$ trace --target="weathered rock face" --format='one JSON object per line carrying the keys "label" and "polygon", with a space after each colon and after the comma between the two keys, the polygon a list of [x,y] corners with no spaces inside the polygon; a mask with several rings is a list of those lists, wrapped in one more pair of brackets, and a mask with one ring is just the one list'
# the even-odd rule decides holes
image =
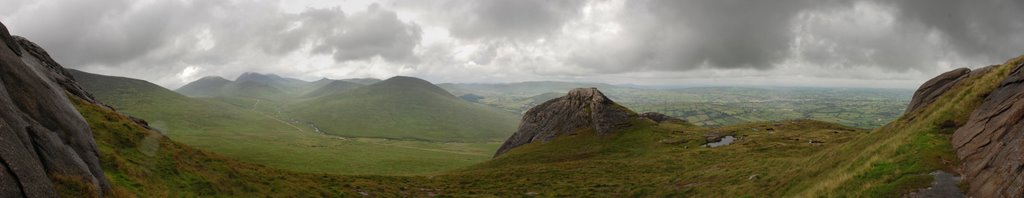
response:
{"label": "weathered rock face", "polygon": [[109,183],[104,176],[99,162],[97,148],[90,128],[68,99],[67,92],[85,99],[91,99],[86,92],[82,91],[72,78],[40,48],[27,40],[10,36],[6,28],[0,23],[0,41],[5,47],[0,48],[0,196],[57,197],[55,188],[72,186],[88,189],[83,191],[99,194],[110,191]]}
{"label": "weathered rock face", "polygon": [[1000,85],[987,96],[984,101],[972,114],[966,124],[955,131],[952,140],[953,146],[959,159],[962,163],[963,173],[969,185],[969,194],[974,197],[1019,197],[1024,196],[1024,62],[1012,70],[1011,74],[1002,81]]}
{"label": "weathered rock face", "polygon": [[55,83],[71,94],[77,97],[92,103],[100,103],[94,99],[94,97],[78,84],[73,77],[67,70],[54,60],[50,56],[45,50],[36,44],[20,36],[13,36],[14,39],[19,45],[28,55],[22,56],[22,60],[31,68],[37,70],[37,72],[45,76],[51,82]]}
{"label": "weathered rock face", "polygon": [[958,82],[967,77],[971,70],[967,68],[960,68],[941,74],[934,78],[927,81],[919,87],[915,93],[905,112],[906,113],[912,112],[929,104],[935,100]]}
{"label": "weathered rock face", "polygon": [[518,130],[500,147],[495,156],[501,155],[509,150],[522,145],[538,141],[546,142],[556,137],[573,134],[584,129],[591,129],[600,135],[613,133],[618,129],[628,126],[631,118],[636,116],[635,113],[615,103],[595,88],[578,88],[570,91],[566,96],[553,99],[532,108],[525,113],[522,119]]}

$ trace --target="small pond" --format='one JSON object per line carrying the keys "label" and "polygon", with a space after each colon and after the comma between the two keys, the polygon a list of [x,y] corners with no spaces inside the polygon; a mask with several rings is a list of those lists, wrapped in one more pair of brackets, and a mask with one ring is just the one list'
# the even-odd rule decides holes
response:
{"label": "small pond", "polygon": [[726,136],[722,137],[720,141],[716,142],[713,142],[705,144],[705,147],[713,148],[716,147],[728,145],[732,143],[735,139],[735,137],[730,135],[731,136]]}

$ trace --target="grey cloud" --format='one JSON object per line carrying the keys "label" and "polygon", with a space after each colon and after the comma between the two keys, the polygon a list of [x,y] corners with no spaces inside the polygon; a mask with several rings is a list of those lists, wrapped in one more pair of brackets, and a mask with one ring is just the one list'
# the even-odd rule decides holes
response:
{"label": "grey cloud", "polygon": [[628,1],[620,23],[623,27],[624,40],[587,47],[585,51],[577,52],[570,61],[581,66],[599,70],[623,71],[640,69],[655,70],[680,70],[695,69],[703,65],[722,68],[750,68],[763,69],[770,68],[772,64],[785,58],[791,38],[791,21],[799,10],[819,5],[819,1],[788,0],[780,1],[754,1],[732,0],[700,1],[660,0],[643,0],[639,1]]}
{"label": "grey cloud", "polygon": [[[949,64],[953,67],[975,67],[998,63],[1010,57],[1020,55],[1024,50],[1024,13],[1019,12],[1024,9],[1024,1],[864,1],[858,3],[873,4],[875,8],[867,11],[886,11],[886,13],[871,13],[824,20],[815,20],[813,16],[797,22],[802,24],[794,36],[802,40],[794,43],[794,53],[810,63],[817,64],[823,67],[842,67],[873,66],[892,71],[902,72],[912,70],[934,73],[940,64]],[[833,14],[847,12],[852,8],[847,7],[816,11],[820,13]],[[863,21],[871,18],[883,18],[878,21]],[[859,20],[860,24],[850,22]]]}
{"label": "grey cloud", "polygon": [[[610,38],[573,35],[602,30],[584,18],[590,5],[618,1],[612,0],[448,0],[443,1],[383,0],[388,9],[375,5],[345,12],[338,8],[313,9],[288,14],[280,9],[281,0],[220,1],[207,0],[187,1],[74,0],[11,0],[10,6],[0,7],[0,15],[11,30],[42,45],[64,64],[71,67],[85,65],[114,70],[131,70],[156,80],[180,71],[187,66],[202,66],[204,71],[230,75],[247,70],[304,73],[275,62],[291,55],[323,54],[339,62],[380,58],[392,64],[399,64],[438,76],[465,71],[458,69],[471,60],[480,71],[522,71],[523,79],[560,75],[598,75],[612,73],[733,69],[770,70],[794,60],[815,67],[854,70],[859,67],[888,72],[934,72],[940,63],[960,67],[997,63],[1024,51],[1024,0],[986,0],[970,1],[948,0],[785,0],[763,1],[733,0],[625,0],[621,13],[588,13],[600,15],[617,15],[596,23],[613,22],[621,29]],[[893,15],[890,22],[855,24],[850,22],[878,16],[870,12],[865,16],[841,16],[865,1],[880,13]],[[199,51],[195,45],[202,39],[195,34],[208,31],[215,44],[212,49]],[[421,46],[425,29],[431,41],[440,40],[436,46]],[[447,28],[450,39],[434,31]],[[480,48],[468,55],[464,48],[473,46]],[[410,22],[398,17],[416,17]]]}
{"label": "grey cloud", "polygon": [[[599,73],[635,71],[690,70],[704,67],[730,69],[735,68],[770,69],[787,61],[797,59],[823,67],[878,67],[893,71],[913,70],[932,72],[940,62],[963,66],[997,63],[1010,57],[1018,55],[1024,50],[1024,11],[1024,2],[1008,0],[966,1],[949,0],[939,1],[921,0],[899,1],[808,1],[804,0],[758,1],[724,0],[714,1],[654,0],[627,1],[626,8],[619,21],[623,28],[621,38],[608,42],[588,44],[573,52],[567,62]],[[849,9],[863,2],[877,3],[879,11],[892,11],[892,24],[876,34],[855,27],[876,28],[884,24],[852,24],[847,20],[833,20],[817,21],[800,18],[802,13],[815,12],[828,14]],[[855,17],[878,17],[872,15]]]}
{"label": "grey cloud", "polygon": [[557,32],[566,22],[577,17],[580,9],[586,2],[582,0],[454,0],[434,5],[439,13],[445,14],[450,22],[449,30],[454,37],[466,39],[534,39],[547,36]]}
{"label": "grey cloud", "polygon": [[945,60],[956,55],[948,54],[948,43],[937,37],[927,28],[920,25],[900,23],[892,12],[893,8],[888,8],[875,4],[862,3],[847,7],[840,7],[803,12],[794,23],[798,24],[793,33],[794,40],[790,46],[791,54],[794,58],[820,67],[837,68],[870,67],[881,67],[887,70],[903,72],[912,69],[926,71],[936,66],[936,60]]}
{"label": "grey cloud", "polygon": [[958,54],[988,61],[1001,61],[1014,56],[1020,55],[1024,50],[1024,7],[1024,1],[1014,0],[988,0],[968,1],[946,0],[904,0],[902,1],[882,1],[883,4],[891,4],[898,8],[901,20],[905,23],[912,24],[916,23],[940,31],[951,44]]}
{"label": "grey cloud", "polygon": [[[79,1],[44,1],[34,13],[19,14],[22,20],[10,22],[12,30],[48,48],[60,61],[69,66],[98,64],[110,67],[162,67],[177,63],[219,65],[239,61],[240,56],[256,51],[270,55],[279,56],[294,52],[307,43],[326,49],[340,61],[363,59],[380,56],[389,61],[406,61],[415,59],[410,51],[419,43],[420,31],[418,25],[399,21],[395,13],[374,5],[365,12],[357,12],[350,16],[338,9],[311,10],[302,14],[283,13],[278,6],[279,1],[190,1],[155,1],[143,4],[135,1],[119,0],[83,0]],[[191,35],[208,29],[215,46],[207,52],[194,49],[199,39]],[[136,65],[143,62],[150,65]]]}
{"label": "grey cloud", "polygon": [[[130,57],[137,56],[146,51],[139,48],[152,48],[153,43],[160,42],[151,35],[144,35],[134,34],[140,30],[124,28],[118,24],[127,20],[117,17],[104,17],[128,14],[128,1],[72,1],[68,2],[42,1],[39,10],[18,10],[22,13],[33,12],[40,14],[29,16],[23,16],[25,21],[8,21],[13,32],[27,37],[45,46],[53,54],[64,62],[70,62],[71,65],[96,63],[119,63]],[[129,44],[128,40],[146,40],[146,42]]]}
{"label": "grey cloud", "polygon": [[316,48],[318,52],[332,51],[335,60],[344,61],[367,58],[378,55],[387,60],[396,61],[410,61],[416,58],[412,50],[419,44],[422,31],[418,25],[411,23],[405,23],[399,20],[395,12],[381,9],[378,4],[374,4],[364,13],[355,14],[344,20],[344,25],[322,32],[330,32],[335,34],[324,38]]}

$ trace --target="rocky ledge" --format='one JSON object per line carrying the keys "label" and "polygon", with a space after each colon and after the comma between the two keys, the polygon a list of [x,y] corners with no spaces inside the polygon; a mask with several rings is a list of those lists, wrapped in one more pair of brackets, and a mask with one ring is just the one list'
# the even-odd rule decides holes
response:
{"label": "rocky ledge", "polygon": [[910,113],[931,103],[956,84],[967,76],[972,71],[967,68],[961,68],[946,72],[927,81],[918,88],[905,111],[905,113]]}
{"label": "rocky ledge", "polygon": [[0,197],[57,197],[57,189],[75,189],[83,197],[95,197],[111,191],[110,186],[100,166],[98,151],[90,128],[85,120],[74,107],[66,94],[87,100],[92,100],[90,96],[80,88],[61,66],[55,63],[41,48],[25,39],[11,36],[4,25],[0,23],[0,41],[5,47],[0,47]]}
{"label": "rocky ledge", "polygon": [[954,132],[952,139],[952,145],[962,163],[963,173],[969,186],[969,195],[976,197],[1021,197],[1024,193],[1024,62],[1016,65],[998,87],[988,94],[981,105],[974,110],[968,121]]}
{"label": "rocky ledge", "polygon": [[599,135],[604,135],[614,133],[619,129],[629,126],[630,119],[637,116],[635,113],[617,104],[595,88],[578,88],[570,91],[567,95],[550,100],[532,108],[523,115],[519,128],[499,149],[496,153],[496,157],[516,147],[534,142],[546,142],[560,136],[570,135],[590,129]]}

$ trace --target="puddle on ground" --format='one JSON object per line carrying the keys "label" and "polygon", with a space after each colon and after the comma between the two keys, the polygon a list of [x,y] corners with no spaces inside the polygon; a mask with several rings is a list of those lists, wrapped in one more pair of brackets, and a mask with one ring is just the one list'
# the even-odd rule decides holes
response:
{"label": "puddle on ground", "polygon": [[735,137],[730,135],[731,136],[726,136],[722,137],[720,141],[716,142],[713,142],[705,144],[705,147],[707,147],[711,148],[723,146],[731,144],[735,139]]}
{"label": "puddle on ground", "polygon": [[930,173],[934,179],[932,186],[911,194],[906,197],[943,197],[958,198],[965,197],[964,193],[959,189],[958,185],[961,181],[961,177],[945,172],[940,170]]}

